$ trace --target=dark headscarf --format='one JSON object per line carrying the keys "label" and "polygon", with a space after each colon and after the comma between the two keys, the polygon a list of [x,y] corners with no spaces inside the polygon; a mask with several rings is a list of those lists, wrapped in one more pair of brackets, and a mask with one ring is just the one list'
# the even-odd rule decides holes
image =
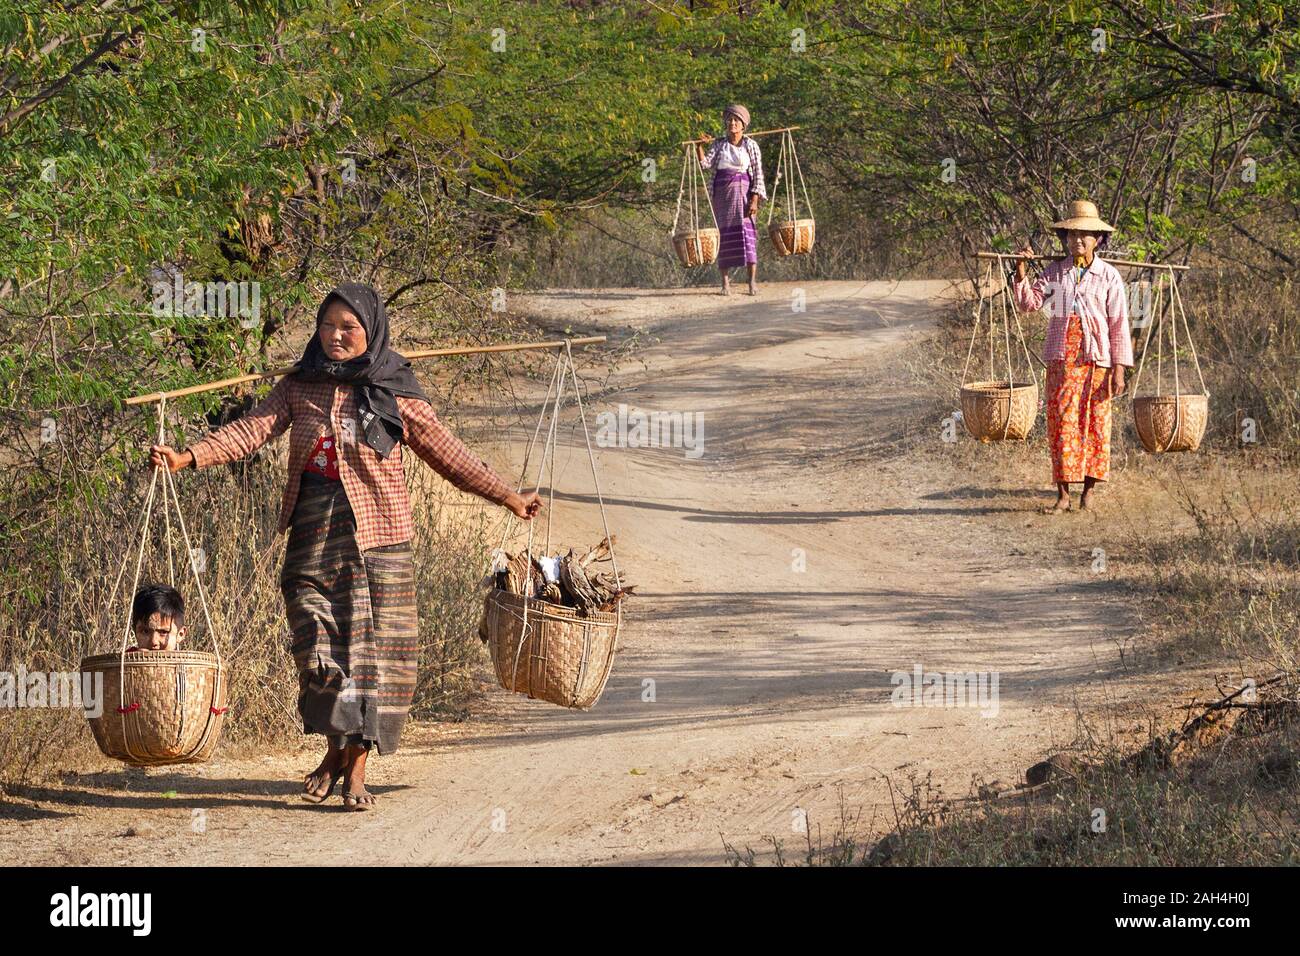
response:
{"label": "dark headscarf", "polygon": [[[298,377],[305,381],[326,381],[354,386],[360,420],[360,429],[367,444],[384,459],[402,438],[404,427],[396,396],[412,397],[430,402],[415,377],[408,360],[389,348],[389,326],[383,302],[375,290],[366,284],[350,282],[338,286],[327,295],[318,309],[316,321],[317,328],[300,359]],[[336,300],[345,304],[357,317],[367,334],[367,349],[363,355],[341,362],[331,361],[321,346],[318,331],[329,305]]]}

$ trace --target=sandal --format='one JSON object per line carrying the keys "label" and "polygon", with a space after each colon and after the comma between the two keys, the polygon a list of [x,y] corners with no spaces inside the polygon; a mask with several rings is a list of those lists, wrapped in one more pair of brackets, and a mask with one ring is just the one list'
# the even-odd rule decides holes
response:
{"label": "sandal", "polygon": [[[344,790],[342,796],[344,808],[351,811],[368,811],[374,809],[376,805],[375,796],[368,791],[362,790],[359,794]],[[370,800],[363,800],[366,796]]]}
{"label": "sandal", "polygon": [[324,776],[324,772],[306,774],[304,780],[304,792],[300,795],[304,801],[315,804],[323,803],[330,797],[336,784],[344,775],[345,770],[341,768],[330,773],[328,787],[324,793],[313,791],[310,787],[312,780]]}

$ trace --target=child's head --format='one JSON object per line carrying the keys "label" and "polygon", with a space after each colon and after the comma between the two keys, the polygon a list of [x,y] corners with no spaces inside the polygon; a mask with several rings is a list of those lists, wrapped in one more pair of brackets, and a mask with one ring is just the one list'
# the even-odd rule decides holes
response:
{"label": "child's head", "polygon": [[137,645],[145,650],[175,650],[187,633],[184,623],[184,599],[174,587],[161,584],[143,586],[135,596],[132,607],[132,625]]}

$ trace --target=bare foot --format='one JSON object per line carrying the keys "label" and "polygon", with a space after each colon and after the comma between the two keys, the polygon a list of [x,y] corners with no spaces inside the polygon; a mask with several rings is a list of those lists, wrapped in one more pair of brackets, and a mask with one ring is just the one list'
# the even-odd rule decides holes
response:
{"label": "bare foot", "polygon": [[318,767],[304,777],[304,787],[302,799],[312,803],[320,803],[327,799],[340,778],[344,775],[345,769],[344,750],[332,748],[327,749],[326,754]]}
{"label": "bare foot", "polygon": [[350,745],[345,749],[347,759],[342,797],[345,810],[362,811],[374,809],[376,802],[375,796],[365,789],[365,768],[368,752],[364,746]]}
{"label": "bare foot", "polygon": [[1058,496],[1057,501],[1051,507],[1045,506],[1039,509],[1040,513],[1052,515],[1064,513],[1070,511],[1070,500],[1068,496]]}
{"label": "bare foot", "polygon": [[748,289],[748,294],[752,296],[756,296],[757,292],[757,288],[755,284],[751,282]]}
{"label": "bare foot", "polygon": [[343,804],[345,809],[351,811],[367,811],[375,808],[376,802],[374,795],[363,789],[357,792],[345,790],[343,794]]}

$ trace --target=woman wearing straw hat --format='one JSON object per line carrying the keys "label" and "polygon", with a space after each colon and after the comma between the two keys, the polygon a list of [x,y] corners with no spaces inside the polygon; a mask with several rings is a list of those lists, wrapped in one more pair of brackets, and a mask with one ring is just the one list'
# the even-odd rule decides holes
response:
{"label": "woman wearing straw hat", "polygon": [[419,644],[415,580],[411,545],[414,529],[403,472],[403,443],[456,487],[504,506],[527,521],[542,508],[537,492],[520,495],[440,423],[406,359],[391,350],[383,299],[368,285],[348,282],[331,291],[318,308],[316,327],[294,374],[285,376],[256,408],[180,452],[164,445],[152,446],[151,463],[171,469],[208,467],[241,459],[290,428],[288,472],[278,531],[290,530],[281,580],[299,679],[298,706],[305,732],[327,735],[328,746],[321,764],[304,778],[303,799],[323,803],[341,777],[345,809],[371,810],[376,800],[364,787],[366,758],[373,744],[381,755],[396,751],[415,687]]}
{"label": "woman wearing straw hat", "polygon": [[1070,203],[1067,218],[1052,225],[1067,255],[1050,263],[1036,280],[1030,282],[1025,271],[1035,252],[1027,242],[1021,253],[1013,295],[1020,311],[1035,311],[1047,304],[1050,312],[1043,357],[1047,364],[1046,397],[1049,448],[1058,497],[1048,512],[1054,514],[1071,510],[1070,483],[1083,483],[1078,506],[1087,510],[1095,483],[1108,479],[1110,460],[1111,398],[1122,394],[1125,386],[1125,368],[1134,365],[1125,284],[1116,269],[1096,255],[1114,228],[1099,218],[1098,208],[1090,201],[1081,200]]}
{"label": "woman wearing straw hat", "polygon": [[711,202],[720,233],[720,246],[717,263],[721,276],[721,294],[728,295],[730,291],[728,270],[733,266],[748,265],[749,295],[756,295],[757,233],[754,225],[760,198],[766,199],[760,150],[754,139],[743,134],[750,122],[750,114],[744,106],[732,103],[723,110],[724,137],[715,138],[703,133],[696,145],[699,162],[704,169],[715,169],[711,190]]}

